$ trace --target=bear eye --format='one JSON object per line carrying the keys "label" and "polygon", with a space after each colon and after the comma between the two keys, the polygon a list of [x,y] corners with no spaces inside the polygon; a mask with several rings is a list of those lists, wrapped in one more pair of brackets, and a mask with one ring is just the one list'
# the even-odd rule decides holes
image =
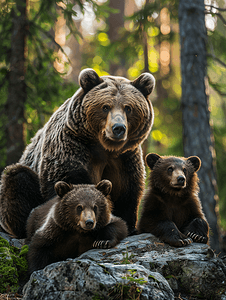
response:
{"label": "bear eye", "polygon": [[84,208],[80,205],[78,205],[77,208],[77,212],[81,213],[83,209]]}
{"label": "bear eye", "polygon": [[126,105],[125,108],[125,112],[127,113],[131,113],[132,110],[130,106]]}
{"label": "bear eye", "polygon": [[95,214],[97,213],[97,206],[95,205],[93,209]]}
{"label": "bear eye", "polygon": [[110,110],[110,106],[108,105],[104,105],[102,109],[103,109],[103,112],[108,112]]}
{"label": "bear eye", "polygon": [[169,173],[172,173],[173,172],[173,168],[171,167],[169,167],[168,170]]}
{"label": "bear eye", "polygon": [[187,171],[186,168],[183,168],[183,171],[186,176]]}

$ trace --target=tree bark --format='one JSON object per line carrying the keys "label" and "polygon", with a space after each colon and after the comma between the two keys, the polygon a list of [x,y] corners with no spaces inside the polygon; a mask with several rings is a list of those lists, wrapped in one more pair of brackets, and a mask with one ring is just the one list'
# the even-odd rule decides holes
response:
{"label": "tree bark", "polygon": [[7,155],[6,160],[7,165],[14,163],[18,161],[24,149],[24,136],[23,132],[24,114],[24,108],[27,95],[26,95],[25,72],[25,60],[26,34],[26,11],[27,5],[26,0],[16,0],[15,6],[12,10],[12,33],[11,42],[10,65],[8,96],[5,106],[5,113],[8,120],[5,131]]}
{"label": "tree bark", "polygon": [[181,61],[182,83],[182,104],[183,126],[183,137],[184,153],[185,157],[196,155],[200,157],[202,164],[200,171],[198,173],[200,181],[200,197],[205,215],[209,223],[212,233],[210,240],[211,247],[218,252],[220,251],[216,209],[217,190],[216,177],[214,166],[214,147],[210,123],[210,114],[208,104],[207,84],[206,70],[207,66],[206,55],[206,47],[207,33],[205,25],[204,4],[204,0],[180,0],[179,9],[180,42],[181,46]]}
{"label": "tree bark", "polygon": [[[120,28],[124,27],[124,13],[125,1],[123,0],[110,0],[109,5],[109,7],[119,10],[119,12],[115,14],[116,13],[110,13],[109,20],[109,29],[108,33],[110,41],[113,42],[117,41],[119,37],[119,32]],[[121,76],[125,75],[124,72],[123,68],[124,66],[112,62],[110,65],[109,69],[109,73],[112,75],[117,75]]]}

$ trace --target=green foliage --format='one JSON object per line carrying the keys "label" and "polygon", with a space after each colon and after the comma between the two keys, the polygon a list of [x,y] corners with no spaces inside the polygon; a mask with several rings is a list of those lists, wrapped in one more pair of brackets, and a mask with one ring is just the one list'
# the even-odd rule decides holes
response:
{"label": "green foliage", "polygon": [[28,250],[28,246],[24,245],[21,249],[9,245],[8,241],[0,237],[0,293],[11,292],[17,292],[19,287],[19,281],[26,279],[26,274],[28,266],[27,262],[26,257]]}
{"label": "green foliage", "polygon": [[134,256],[131,252],[130,256],[126,247],[126,252],[122,252],[123,258],[123,259],[121,263],[124,264],[131,264],[132,262],[132,260]]}
{"label": "green foliage", "polygon": [[95,1],[89,0],[91,1],[87,1],[92,3],[93,9],[95,13],[97,20],[100,21],[101,19],[108,18],[110,13],[118,13],[118,10],[113,8],[109,7],[109,0],[102,4],[103,5],[98,5]]}
{"label": "green foliage", "polygon": [[[163,40],[173,41],[175,36],[174,32],[172,31],[167,35],[163,35],[159,29],[159,23],[155,15],[159,14],[162,8],[166,7],[170,13],[171,18],[176,19],[178,12],[178,0],[174,1],[164,0],[166,1],[153,1],[152,3],[148,3],[139,10],[134,13],[133,15],[125,17],[125,21],[130,23],[126,28],[121,28],[120,37],[117,41],[110,41],[109,39],[104,41],[101,40],[101,35],[105,34],[108,38],[107,34],[109,29],[106,17],[106,26],[98,31],[91,44],[91,47],[85,49],[86,53],[84,60],[85,65],[95,68],[101,73],[102,70],[108,71],[111,63],[125,66],[125,68],[130,69],[132,65],[138,63],[138,70],[136,73],[131,70],[128,71],[128,77],[133,78],[140,74],[143,70],[144,66],[142,62],[143,58],[144,35],[147,34],[149,41],[151,38],[151,45],[156,45]],[[96,56],[101,57],[101,63],[97,64],[92,59]],[[153,72],[151,65],[155,62],[150,60],[150,71]]]}
{"label": "green foliage", "polygon": [[221,225],[226,231],[226,217],[225,219],[226,213],[226,189],[225,180],[226,172],[225,168],[226,164],[226,158],[225,154],[226,150],[226,127],[215,127],[214,130],[215,143],[217,168],[217,179],[219,194],[219,200],[220,198],[219,205],[219,210],[221,218]]}
{"label": "green foliage", "polygon": [[153,279],[154,281],[158,282],[158,281],[153,275],[149,275],[148,277]]}
{"label": "green foliage", "polygon": [[141,289],[136,286],[136,284],[126,284],[128,285],[120,284],[116,284],[111,290],[109,293],[110,300],[111,299],[121,299],[119,300],[125,299],[129,300],[130,299],[136,300],[140,299],[140,296],[142,292],[142,289]]}
{"label": "green foliage", "polygon": [[[56,56],[56,48],[62,48],[54,42],[54,37],[50,34],[51,30],[55,26],[55,22],[59,14],[60,9],[56,10],[58,1],[54,0],[47,1],[42,0],[38,1],[29,1],[29,6],[26,29],[27,30],[26,49],[26,73],[25,77],[26,87],[26,94],[25,123],[25,135],[27,142],[44,123],[52,113],[53,109],[57,106],[61,105],[65,99],[73,94],[78,87],[73,84],[65,82],[60,73],[57,72],[53,66]],[[4,167],[6,156],[4,129],[8,122],[4,113],[4,108],[8,95],[8,83],[10,68],[10,60],[11,38],[12,26],[13,22],[12,12],[16,10],[16,3],[6,0],[1,1],[0,20],[0,34],[1,38],[0,59],[0,123],[1,127],[0,134],[0,152],[1,158],[0,163],[0,167]],[[65,7],[65,13],[69,15],[69,11],[74,14],[71,7]],[[72,23],[69,17],[68,24]]]}
{"label": "green foliage", "polygon": [[208,52],[208,76],[210,87],[210,100],[211,118],[213,122],[214,126],[214,135],[215,143],[216,159],[217,179],[219,200],[220,224],[225,231],[226,229],[226,189],[224,179],[226,176],[225,160],[226,146],[225,136],[226,132],[226,125],[225,121],[226,115],[226,103],[225,99],[226,95],[226,88],[225,90],[226,82],[225,76],[226,68],[226,37],[225,26],[222,26],[222,19],[218,17],[217,21],[215,31],[209,31],[208,34],[207,50]]}
{"label": "green foliage", "polygon": [[137,287],[136,283],[132,283],[130,282],[127,284],[117,283],[115,286],[107,290],[105,286],[101,286],[100,288],[100,292],[96,293],[93,297],[92,299],[95,300],[139,300],[141,295],[142,291],[143,290],[138,287]]}
{"label": "green foliage", "polygon": [[127,275],[121,278],[124,279],[125,279],[131,282],[136,283],[142,285],[148,282],[146,280],[145,281],[143,277],[137,278],[136,276],[137,270],[135,269],[130,269],[132,270],[128,270],[130,274],[125,274]]}

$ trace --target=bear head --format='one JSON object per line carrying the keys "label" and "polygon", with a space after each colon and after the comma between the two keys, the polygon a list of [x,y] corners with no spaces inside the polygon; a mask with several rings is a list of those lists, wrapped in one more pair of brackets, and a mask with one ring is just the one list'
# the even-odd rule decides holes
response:
{"label": "bear head", "polygon": [[83,124],[87,135],[99,141],[104,148],[109,151],[123,151],[135,149],[143,140],[147,138],[152,126],[154,117],[153,108],[149,96],[153,91],[155,84],[155,79],[150,73],[143,73],[136,79],[132,81],[122,77],[114,76],[105,76],[99,77],[97,73],[92,69],[84,69],[79,76],[79,82],[82,89],[82,101],[80,107],[80,125]]}
{"label": "bear head", "polygon": [[164,193],[172,194],[176,194],[180,195],[187,191],[189,192],[197,189],[198,178],[196,173],[200,168],[201,164],[201,160],[197,156],[193,156],[186,158],[177,157],[173,156],[168,156],[162,157],[155,153],[151,153],[146,156],[146,162],[148,166],[151,170],[150,179],[150,185],[160,190]]}
{"label": "bear head", "polygon": [[111,211],[112,209],[111,202],[109,199],[109,195],[113,186],[109,180],[101,180],[97,185],[87,184],[81,184],[75,185],[67,184],[66,182],[60,181],[55,184],[55,189],[58,196],[58,204],[56,208],[55,219],[56,223],[61,227],[66,230],[88,231],[100,228],[108,224],[111,217]]}

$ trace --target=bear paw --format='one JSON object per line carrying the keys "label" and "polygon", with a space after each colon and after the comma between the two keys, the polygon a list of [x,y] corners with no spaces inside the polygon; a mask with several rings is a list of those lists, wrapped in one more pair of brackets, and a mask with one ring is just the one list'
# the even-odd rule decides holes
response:
{"label": "bear paw", "polygon": [[184,247],[192,243],[193,242],[191,238],[186,238],[186,236],[182,236],[182,234],[180,237],[176,236],[170,237],[172,238],[162,239],[162,240],[167,243],[171,246],[176,247]]}
{"label": "bear paw", "polygon": [[200,243],[207,243],[208,239],[208,238],[197,234],[193,232],[188,232],[186,235],[190,238],[195,242]]}
{"label": "bear paw", "polygon": [[186,246],[192,243],[193,242],[191,238],[186,238],[188,239],[182,239],[184,240],[180,239],[178,241],[180,244],[180,246]]}
{"label": "bear paw", "polygon": [[93,247],[94,248],[105,249],[110,248],[110,241],[108,240],[96,240],[95,242],[94,240]]}

